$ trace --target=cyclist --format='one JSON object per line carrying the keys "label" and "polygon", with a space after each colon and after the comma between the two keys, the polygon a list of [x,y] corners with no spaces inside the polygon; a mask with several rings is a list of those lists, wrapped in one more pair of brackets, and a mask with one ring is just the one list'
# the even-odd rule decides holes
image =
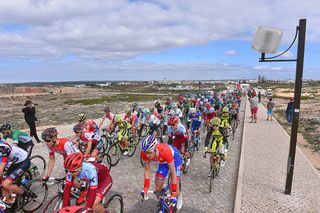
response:
{"label": "cyclist", "polygon": [[65,158],[64,163],[64,168],[68,171],[65,184],[63,200],[63,207],[68,206],[70,198],[71,189],[73,185],[78,188],[80,187],[79,182],[73,180],[81,180],[86,182],[90,185],[86,195],[86,206],[91,210],[96,211],[100,213],[105,213],[106,211],[101,202],[112,186],[112,178],[107,167],[101,164],[90,162],[91,163],[84,162],[84,157],[82,153],[78,152],[69,155]]}
{"label": "cyclist", "polygon": [[227,152],[228,146],[228,137],[231,131],[231,127],[229,123],[230,122],[229,117],[229,109],[226,105],[226,107],[223,107],[221,116],[220,125],[220,129],[224,137],[223,140],[223,142],[225,146],[225,152]]}
{"label": "cyclist", "polygon": [[[30,160],[28,157],[28,153],[24,150],[16,146],[12,145],[7,141],[2,142],[4,143],[0,143],[0,153],[1,157],[0,168],[0,177],[2,180],[2,195],[5,199],[4,201],[10,205],[15,201],[10,198],[10,193],[15,193],[21,195],[28,195],[29,192],[24,190],[14,183],[15,181],[23,175],[23,173],[27,171],[31,165]],[[7,168],[5,176],[4,174],[5,166]]]}
{"label": "cyclist", "polygon": [[9,123],[5,123],[0,127],[0,131],[2,134],[4,139],[10,138],[11,139],[12,139],[14,144],[18,144],[16,145],[21,148],[26,151],[27,151],[28,155],[29,158],[31,154],[34,144],[32,140],[32,138],[29,134],[22,132],[18,130],[12,130],[11,126]]}
{"label": "cyclist", "polygon": [[103,142],[102,140],[98,141],[94,139],[92,139],[92,133],[85,130],[82,124],[77,124],[73,127],[73,131],[75,134],[75,142],[80,151],[83,153],[85,158],[94,157],[98,162],[99,158],[99,154],[103,146]]}
{"label": "cyclist", "polygon": [[53,168],[55,164],[55,153],[57,153],[62,154],[64,158],[68,155],[75,152],[79,152],[79,150],[66,138],[57,138],[58,134],[58,132],[56,128],[52,127],[44,130],[41,135],[42,139],[44,140],[46,145],[49,152],[49,157],[47,173],[43,178],[44,182],[48,180],[51,174]]}
{"label": "cyclist", "polygon": [[150,129],[149,128],[149,133],[153,133],[154,131],[155,137],[156,138],[158,138],[160,135],[160,124],[161,122],[159,118],[154,114],[149,114],[146,119],[149,127]]}
{"label": "cyclist", "polygon": [[106,119],[108,119],[110,122],[109,127],[106,129],[111,131],[113,122],[114,114],[110,112],[110,110],[109,106],[106,106],[104,109],[105,115],[103,116],[101,121],[98,127],[100,129]]}
{"label": "cyclist", "polygon": [[84,127],[87,131],[92,132],[97,132],[99,129],[98,125],[94,122],[96,121],[91,120],[87,120],[87,115],[85,114],[79,114],[79,118],[78,123],[84,125]]}
{"label": "cyclist", "polygon": [[229,113],[229,109],[226,105],[225,107],[223,107],[221,115],[221,125],[219,126],[224,127],[225,127],[226,124],[229,123],[229,119],[230,115]]}
{"label": "cyclist", "polygon": [[207,126],[208,126],[208,125],[210,122],[212,118],[216,116],[215,111],[213,107],[212,108],[210,103],[206,103],[205,107],[203,111],[203,118]]}
{"label": "cyclist", "polygon": [[147,109],[143,109],[142,106],[138,106],[137,109],[137,113],[136,115],[138,119],[138,123],[139,133],[138,132],[139,139],[142,135],[143,130],[146,125],[146,117],[149,112],[149,110]]}
{"label": "cyclist", "polygon": [[154,108],[155,107],[156,108],[158,113],[161,114],[162,114],[164,109],[163,108],[158,100],[155,102]]}
{"label": "cyclist", "polygon": [[[181,162],[181,158],[179,152],[175,147],[163,143],[159,144],[157,139],[152,135],[147,136],[142,142],[141,158],[144,162],[144,188],[143,190],[145,195],[147,195],[150,184],[150,161],[154,161],[159,163],[155,178],[156,193],[162,190],[164,182],[169,171],[171,177],[170,181],[171,187],[170,185],[171,193],[171,199],[172,203],[177,203],[177,208],[181,209],[183,201],[182,200],[182,195],[178,186],[179,186],[181,171],[180,172]],[[178,202],[176,201],[178,196]]]}
{"label": "cyclist", "polygon": [[[198,136],[198,142],[202,141],[201,140],[200,132],[200,128],[202,123],[202,119],[201,114],[200,112],[197,112],[195,108],[191,108],[190,111],[189,116],[188,114],[190,121],[191,119],[191,130],[192,134],[196,134],[194,135]],[[199,145],[198,143],[197,146]]]}
{"label": "cyclist", "polygon": [[[213,128],[213,132],[212,133],[213,139],[210,145],[209,146],[209,151],[215,153],[216,152],[222,155],[222,166],[224,166],[225,160],[224,152],[223,137],[224,137],[222,133],[221,133],[219,129],[220,125],[220,119],[217,117],[216,117],[212,119],[211,123]],[[210,167],[212,167],[213,159],[214,161],[214,156],[212,155],[211,154],[210,161]],[[207,146],[206,148],[205,146],[205,152],[207,152],[208,150]],[[209,177],[211,174],[210,172]]]}
{"label": "cyclist", "polygon": [[236,101],[233,101],[231,107],[229,111],[230,112],[231,120],[235,120],[237,122],[237,126],[238,125],[240,121],[239,110],[238,106]]}
{"label": "cyclist", "polygon": [[138,121],[137,117],[135,113],[133,113],[131,109],[128,109],[124,112],[126,113],[124,119],[124,121],[128,122],[129,124],[130,122],[132,133],[133,138],[136,142],[136,132],[138,125]]}
{"label": "cyclist", "polygon": [[114,119],[115,126],[120,130],[118,133],[118,141],[120,144],[123,150],[123,155],[128,155],[128,149],[129,145],[128,138],[129,131],[131,128],[131,124],[127,122],[122,120],[122,118],[118,115],[116,115]]}

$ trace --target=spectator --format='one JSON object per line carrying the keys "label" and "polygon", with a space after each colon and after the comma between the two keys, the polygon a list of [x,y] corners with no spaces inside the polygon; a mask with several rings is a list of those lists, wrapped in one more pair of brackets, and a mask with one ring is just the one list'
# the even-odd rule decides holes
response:
{"label": "spectator", "polygon": [[287,121],[290,126],[292,123],[293,116],[294,102],[294,98],[292,97],[290,97],[290,100],[287,105],[286,114]]}
{"label": "spectator", "polygon": [[261,103],[261,92],[259,90],[258,95],[259,103]]}
{"label": "spectator", "polygon": [[41,142],[37,135],[36,128],[35,120],[36,122],[37,120],[36,116],[35,118],[36,111],[33,102],[31,100],[27,100],[25,103],[23,108],[22,111],[24,114],[25,120],[28,125],[30,129],[30,136],[35,138],[38,144],[39,143]]}
{"label": "spectator", "polygon": [[267,120],[271,120],[272,122],[273,118],[272,119],[273,114],[274,102],[273,103],[272,98],[269,98],[269,102],[267,104]]}
{"label": "spectator", "polygon": [[257,119],[258,105],[259,101],[256,95],[256,94],[255,90],[253,93],[252,91],[252,98],[250,98],[250,105],[252,117],[251,123],[255,122],[256,123],[257,123]]}

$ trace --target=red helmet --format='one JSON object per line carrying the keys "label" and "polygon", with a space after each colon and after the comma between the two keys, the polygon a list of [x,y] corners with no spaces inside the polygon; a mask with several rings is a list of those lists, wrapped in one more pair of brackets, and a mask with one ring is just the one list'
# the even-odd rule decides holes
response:
{"label": "red helmet", "polygon": [[256,91],[253,91],[252,94],[254,96],[256,96]]}
{"label": "red helmet", "polygon": [[206,103],[205,106],[208,110],[211,106],[210,103]]}
{"label": "red helmet", "polygon": [[294,99],[294,97],[290,97],[290,101],[293,101]]}
{"label": "red helmet", "polygon": [[173,117],[170,117],[168,121],[168,125],[177,125],[175,124],[179,123],[179,117],[175,116],[171,116]]}
{"label": "red helmet", "polygon": [[84,213],[88,212],[86,207],[82,206],[67,206],[69,207],[65,207],[61,209],[54,213]]}
{"label": "red helmet", "polygon": [[73,153],[67,156],[64,161],[64,168],[69,171],[74,171],[80,168],[81,168],[84,157],[82,153],[80,152],[75,152],[77,153]]}

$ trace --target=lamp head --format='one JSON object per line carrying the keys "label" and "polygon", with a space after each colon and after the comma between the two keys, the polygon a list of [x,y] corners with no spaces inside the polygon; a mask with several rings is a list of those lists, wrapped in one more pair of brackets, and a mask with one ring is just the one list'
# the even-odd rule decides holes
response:
{"label": "lamp head", "polygon": [[258,51],[262,53],[276,53],[277,49],[278,48],[282,38],[283,32],[282,30],[274,28],[268,27],[262,27],[260,26],[257,30],[254,36],[252,47],[253,49]]}

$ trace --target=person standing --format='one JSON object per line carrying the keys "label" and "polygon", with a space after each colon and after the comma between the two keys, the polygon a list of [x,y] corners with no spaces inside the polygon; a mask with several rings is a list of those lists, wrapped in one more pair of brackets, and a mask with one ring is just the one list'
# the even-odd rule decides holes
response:
{"label": "person standing", "polygon": [[272,122],[273,118],[272,119],[273,114],[274,102],[273,103],[272,98],[269,98],[269,102],[267,104],[267,120],[271,120]]}
{"label": "person standing", "polygon": [[27,100],[25,103],[23,108],[22,111],[24,113],[24,117],[26,122],[28,125],[30,129],[30,136],[35,138],[38,144],[39,143],[42,141],[38,138],[36,130],[36,126],[35,121],[37,121],[37,118],[35,117],[36,111],[34,105],[34,104],[31,100]]}
{"label": "person standing", "polygon": [[294,98],[292,97],[290,97],[290,100],[287,105],[286,114],[287,121],[290,126],[292,124],[293,114],[294,102]]}
{"label": "person standing", "polygon": [[257,123],[257,117],[258,105],[259,101],[256,95],[256,93],[254,90],[252,93],[252,98],[250,98],[250,105],[252,117],[251,123],[253,123],[253,122]]}
{"label": "person standing", "polygon": [[258,98],[260,104],[261,102],[261,92],[259,90],[258,94]]}

